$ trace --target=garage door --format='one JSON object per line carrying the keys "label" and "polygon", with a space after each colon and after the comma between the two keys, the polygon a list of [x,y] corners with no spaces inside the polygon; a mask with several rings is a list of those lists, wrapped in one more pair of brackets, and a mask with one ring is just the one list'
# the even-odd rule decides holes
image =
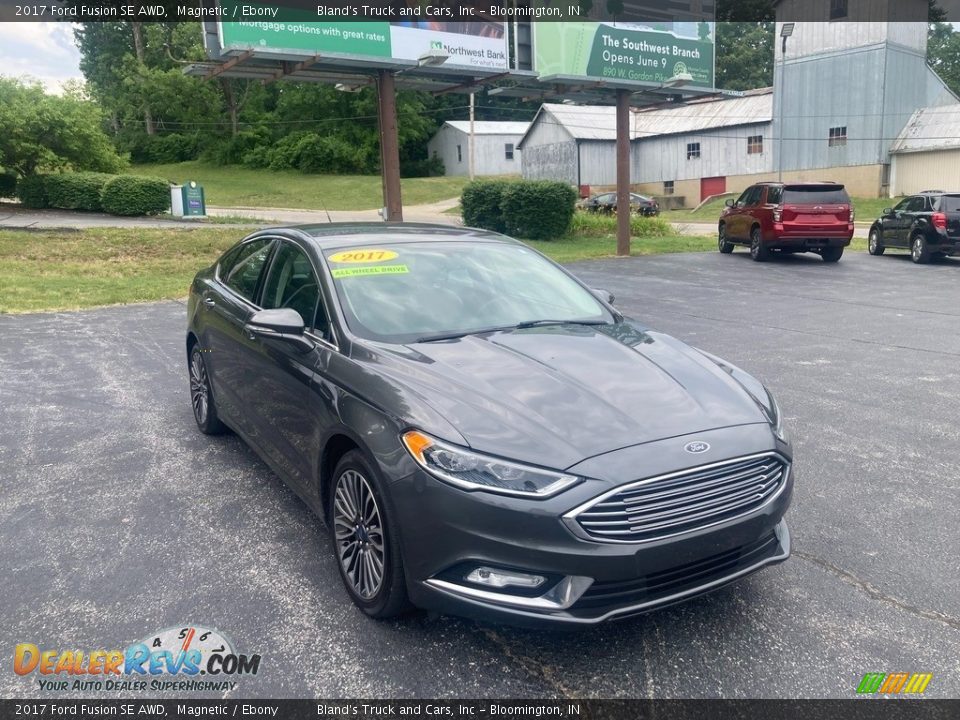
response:
{"label": "garage door", "polygon": [[713,195],[721,194],[726,192],[726,180],[725,176],[702,178],[701,185],[700,200],[702,201]]}

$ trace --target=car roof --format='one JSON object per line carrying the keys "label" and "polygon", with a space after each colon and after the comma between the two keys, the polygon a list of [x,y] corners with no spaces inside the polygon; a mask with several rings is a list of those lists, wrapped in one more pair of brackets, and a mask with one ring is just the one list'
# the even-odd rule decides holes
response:
{"label": "car roof", "polygon": [[261,230],[255,235],[264,235],[289,233],[307,237],[320,249],[339,247],[410,242],[498,242],[514,244],[518,242],[504,235],[481,229],[440,224],[416,223],[355,222],[280,226]]}
{"label": "car roof", "polygon": [[763,181],[754,184],[756,185],[767,186],[778,186],[780,185],[794,187],[811,187],[832,186],[843,187],[843,183],[838,183],[834,181],[799,181],[795,182],[785,181]]}

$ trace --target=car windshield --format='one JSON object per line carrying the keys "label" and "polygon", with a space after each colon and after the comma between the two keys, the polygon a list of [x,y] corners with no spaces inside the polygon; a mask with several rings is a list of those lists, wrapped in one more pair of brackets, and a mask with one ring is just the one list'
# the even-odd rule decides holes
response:
{"label": "car windshield", "polygon": [[943,212],[960,212],[960,195],[945,195],[940,198],[938,209]]}
{"label": "car windshield", "polygon": [[788,186],[784,187],[782,203],[787,204],[849,204],[850,200],[848,195],[843,186],[822,186],[811,185],[807,186]]}
{"label": "car windshield", "polygon": [[613,316],[592,294],[555,265],[525,246],[503,243],[422,242],[327,250],[325,256],[330,268],[334,286],[350,330],[360,337],[387,342],[404,343],[516,326],[537,321],[559,321],[595,324],[613,322]]}

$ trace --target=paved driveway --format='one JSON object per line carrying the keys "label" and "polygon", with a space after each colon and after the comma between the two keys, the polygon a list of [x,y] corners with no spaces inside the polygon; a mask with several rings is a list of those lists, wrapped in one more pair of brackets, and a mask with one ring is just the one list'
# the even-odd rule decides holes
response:
{"label": "paved driveway", "polygon": [[[421,614],[389,624],[366,620],[347,602],[322,529],[303,506],[235,436],[210,439],[195,431],[189,407],[182,346],[185,307],[173,302],[60,314],[0,317],[0,520],[4,533],[0,554],[0,646],[6,654],[20,641],[58,649],[123,647],[157,629],[195,622],[219,628],[244,652],[264,655],[259,676],[243,679],[231,696],[395,696],[848,697],[864,672],[921,671],[934,673],[927,695],[960,697],[960,521],[960,430],[960,261],[917,268],[904,257],[851,254],[835,266],[801,255],[760,266],[739,251],[732,256],[695,254],[589,262],[574,267],[590,284],[615,291],[622,310],[744,367],[769,383],[780,399],[797,446],[798,480],[789,519],[797,552],[792,560],[704,598],[641,618],[578,633],[481,627],[469,621]],[[13,675],[8,654],[0,681],[0,697],[38,695],[36,680]]]}

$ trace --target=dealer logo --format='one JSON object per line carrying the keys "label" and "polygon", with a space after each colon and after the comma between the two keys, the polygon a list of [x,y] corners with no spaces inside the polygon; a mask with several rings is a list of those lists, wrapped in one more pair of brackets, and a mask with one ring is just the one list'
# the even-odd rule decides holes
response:
{"label": "dealer logo", "polygon": [[694,441],[685,445],[684,450],[689,453],[696,454],[700,454],[709,450],[711,446],[707,443],[702,441]]}
{"label": "dealer logo", "polygon": [[142,690],[229,690],[236,686],[233,677],[241,675],[257,675],[261,660],[260,654],[241,654],[226,636],[216,629],[187,624],[155,632],[123,649],[66,650],[44,649],[33,643],[18,643],[14,652],[14,673],[24,677],[36,673],[41,690],[100,690],[124,692]]}

